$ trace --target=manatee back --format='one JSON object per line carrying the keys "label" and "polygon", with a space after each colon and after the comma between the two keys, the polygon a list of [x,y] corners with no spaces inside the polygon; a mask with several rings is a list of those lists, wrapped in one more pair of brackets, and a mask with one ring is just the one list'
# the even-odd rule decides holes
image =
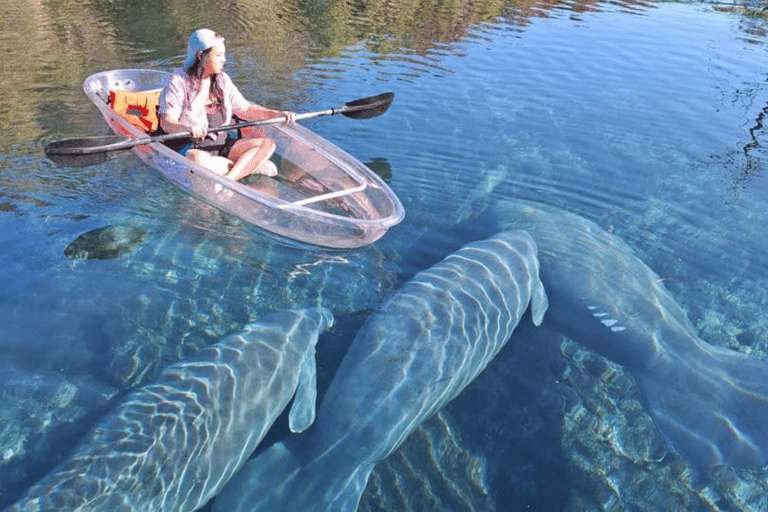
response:
{"label": "manatee back", "polygon": [[434,276],[450,279],[453,272],[457,276],[461,275],[463,279],[456,279],[453,283],[443,282],[448,290],[453,286],[470,295],[482,304],[490,299],[496,306],[503,307],[511,322],[510,333],[530,305],[534,325],[540,325],[548,305],[547,297],[539,273],[538,247],[535,241],[525,230],[505,230],[488,239],[468,244],[446,258],[436,266],[417,275],[413,282],[428,281]]}
{"label": "manatee back", "polygon": [[[403,380],[403,388],[413,388],[420,378],[440,380],[454,390],[440,394],[441,398],[430,405],[429,411],[436,410],[453,397],[479,374],[504,345],[529,307],[535,323],[540,323],[547,307],[547,298],[540,278],[536,243],[526,232],[513,230],[500,233],[490,238],[468,244],[432,267],[418,273],[383,304],[381,311],[371,317],[358,333],[333,382],[331,391],[336,392],[336,382],[350,382],[357,378],[368,379],[371,374],[378,374],[390,384]],[[382,401],[388,401],[389,385],[375,390]],[[426,390],[412,389],[413,393],[425,393],[425,400],[432,400]],[[370,370],[361,372],[363,366]]]}

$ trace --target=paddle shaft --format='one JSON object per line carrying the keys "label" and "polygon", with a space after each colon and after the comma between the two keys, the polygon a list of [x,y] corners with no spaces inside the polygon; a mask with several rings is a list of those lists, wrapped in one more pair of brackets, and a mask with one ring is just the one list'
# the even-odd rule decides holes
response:
{"label": "paddle shaft", "polygon": [[[48,144],[45,149],[46,154],[51,158],[60,157],[64,160],[70,157],[74,163],[77,156],[83,156],[103,154],[109,152],[126,150],[138,146],[154,143],[160,143],[165,141],[192,137],[192,133],[187,131],[137,139],[123,139],[117,142],[107,143],[105,139],[98,143],[94,144],[92,139],[69,139]],[[340,107],[295,115],[295,121],[323,116],[330,116],[339,114],[356,119],[366,119],[378,116],[385,112],[391,104],[394,97],[393,93],[389,92],[347,103]],[[208,132],[226,131],[243,128],[281,123],[287,120],[286,115],[275,118],[245,122],[209,128]],[[88,164],[85,158],[82,163]]]}
{"label": "paddle shaft", "polygon": [[[99,146],[62,148],[57,154],[80,155],[86,155],[90,154],[124,150],[138,146],[153,143],[161,143],[166,141],[192,137],[192,132],[179,132],[177,133],[166,134],[150,137],[130,140]],[[275,124],[286,121],[288,117],[282,116],[265,120],[251,121],[209,128],[208,133]],[[301,120],[317,117],[338,114],[337,109],[327,109],[329,110],[300,114],[296,115],[295,120]]]}

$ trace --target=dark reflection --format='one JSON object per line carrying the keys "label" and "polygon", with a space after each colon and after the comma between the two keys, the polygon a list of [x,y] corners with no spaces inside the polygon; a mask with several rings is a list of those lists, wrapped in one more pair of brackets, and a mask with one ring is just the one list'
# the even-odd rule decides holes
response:
{"label": "dark reflection", "polygon": [[[747,3],[746,7],[734,7],[735,11],[740,13],[739,26],[744,35],[742,39],[746,42],[752,44],[763,44],[768,31],[768,6],[758,4],[754,5]],[[767,104],[758,114],[749,130],[751,140],[744,145],[743,150],[746,160],[743,172],[737,179],[736,185],[740,187],[750,178],[761,174],[761,160],[759,156],[761,147],[758,137],[764,126],[764,121],[768,111]]]}
{"label": "dark reflection", "polygon": [[749,132],[751,139],[748,143],[744,145],[743,150],[746,160],[743,174],[737,179],[741,182],[747,181],[750,177],[761,174],[761,160],[759,156],[761,145],[758,139],[758,135],[762,130],[764,126],[764,120],[768,111],[768,105],[766,105],[759,113],[755,120],[754,124],[750,127]]}
{"label": "dark reflection", "polygon": [[768,104],[766,104],[752,121],[748,130],[749,141],[739,145],[741,151],[735,150],[730,152],[724,156],[713,155],[712,159],[722,165],[732,173],[731,189],[736,194],[744,190],[749,182],[756,178],[763,176],[763,157],[765,149],[760,140],[768,110]]}
{"label": "dark reflection", "polygon": [[374,173],[387,183],[391,182],[392,174],[392,170],[390,162],[385,158],[379,158],[377,157],[368,162],[365,162],[365,165],[369,167]]}

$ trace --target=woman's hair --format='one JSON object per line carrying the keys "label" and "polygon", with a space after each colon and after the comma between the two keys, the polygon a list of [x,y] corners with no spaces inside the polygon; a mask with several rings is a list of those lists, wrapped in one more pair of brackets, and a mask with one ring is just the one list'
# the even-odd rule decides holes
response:
{"label": "woman's hair", "polygon": [[[212,47],[200,52],[197,56],[194,63],[186,70],[188,76],[193,79],[199,84],[202,79],[205,61],[215,47]],[[213,100],[220,104],[223,102],[223,92],[218,83],[218,74],[213,74],[211,77],[210,93]]]}

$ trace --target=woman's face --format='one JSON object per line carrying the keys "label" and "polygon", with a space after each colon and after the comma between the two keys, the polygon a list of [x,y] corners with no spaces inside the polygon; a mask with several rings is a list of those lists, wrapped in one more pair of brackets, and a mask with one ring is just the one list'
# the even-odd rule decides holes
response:
{"label": "woman's face", "polygon": [[226,50],[224,44],[220,43],[212,48],[205,59],[203,66],[203,77],[205,77],[222,72],[226,61]]}

